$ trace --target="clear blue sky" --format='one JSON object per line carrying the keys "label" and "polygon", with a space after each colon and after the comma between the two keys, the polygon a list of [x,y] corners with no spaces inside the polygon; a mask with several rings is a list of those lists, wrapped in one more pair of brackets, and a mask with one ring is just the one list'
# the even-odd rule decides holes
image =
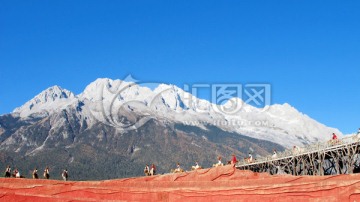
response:
{"label": "clear blue sky", "polygon": [[272,85],[272,103],[289,103],[300,111],[327,125],[338,128],[345,133],[355,132],[360,126],[360,1],[344,1],[326,0],[314,1],[278,0],[184,1],[137,1],[43,0],[6,1],[0,0],[0,114],[11,112],[15,107],[20,106],[43,90],[53,85],[59,85],[78,94],[91,82],[100,77],[121,79],[130,74],[142,81],[151,81],[175,84],[181,87],[185,84],[204,83],[268,83]]}

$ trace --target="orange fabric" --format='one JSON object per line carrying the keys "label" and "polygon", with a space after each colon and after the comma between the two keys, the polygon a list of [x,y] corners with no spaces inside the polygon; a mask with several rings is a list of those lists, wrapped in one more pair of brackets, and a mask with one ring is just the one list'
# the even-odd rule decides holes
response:
{"label": "orange fabric", "polygon": [[360,194],[359,190],[360,180],[360,174],[329,176],[304,176],[276,175],[272,176],[265,173],[254,173],[250,171],[241,171],[229,165],[183,173],[159,175],[153,176],[100,181],[67,181],[36,179],[0,178],[0,201],[51,201],[141,201],[185,201],[189,202],[196,201],[265,201],[360,201]]}

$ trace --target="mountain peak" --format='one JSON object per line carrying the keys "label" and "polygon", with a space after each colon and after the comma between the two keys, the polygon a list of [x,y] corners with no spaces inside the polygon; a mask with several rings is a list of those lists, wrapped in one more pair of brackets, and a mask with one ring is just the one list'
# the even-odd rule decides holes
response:
{"label": "mountain peak", "polygon": [[115,117],[120,110],[127,110],[126,113],[133,114],[128,118],[131,120],[137,117],[149,115],[176,123],[185,123],[185,125],[214,125],[224,130],[246,135],[255,138],[273,141],[279,143],[284,146],[290,147],[294,145],[302,145],[328,139],[326,135],[334,132],[341,134],[337,129],[327,127],[321,124],[302,113],[288,103],[271,105],[261,109],[248,104],[236,96],[223,103],[212,103],[207,100],[201,99],[182,89],[174,85],[168,84],[160,84],[153,90],[136,82],[132,77],[123,80],[114,80],[107,78],[100,78],[89,84],[81,94],[76,96],[69,91],[58,86],[53,86],[45,90],[20,107],[15,109],[14,113],[20,114],[20,117],[25,117],[39,112],[41,116],[44,114],[50,114],[54,112],[73,107],[78,107],[78,103],[86,106],[84,111],[80,110],[82,116],[93,117],[87,120],[92,123],[98,121],[114,124],[114,120],[109,118]]}
{"label": "mountain peak", "polygon": [[169,89],[177,91],[179,88],[176,86],[172,84],[166,84],[162,83],[158,85],[154,90],[154,92],[161,92],[165,90],[171,90]]}
{"label": "mountain peak", "polygon": [[64,99],[76,97],[75,96],[71,91],[64,89],[57,85],[50,87],[39,94],[37,97],[39,100],[40,101],[46,102],[51,101],[55,101],[59,99]]}
{"label": "mountain peak", "polygon": [[66,101],[71,100],[76,98],[76,97],[71,91],[64,89],[59,86],[55,85],[55,86],[50,87],[43,91],[27,102],[22,106],[17,108],[12,112],[17,113],[19,113],[21,117],[24,117],[34,113],[38,113],[44,111],[46,111],[57,108],[56,103],[61,104],[59,103],[64,104]]}

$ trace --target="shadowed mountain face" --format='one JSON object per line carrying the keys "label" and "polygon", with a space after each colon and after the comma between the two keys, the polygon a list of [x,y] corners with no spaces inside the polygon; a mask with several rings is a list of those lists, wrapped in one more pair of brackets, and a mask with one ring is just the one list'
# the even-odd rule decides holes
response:
{"label": "shadowed mountain face", "polygon": [[223,157],[223,161],[229,160],[232,153],[235,153],[238,158],[244,158],[250,150],[256,155],[268,155],[273,149],[284,150],[282,146],[268,141],[256,139],[234,133],[224,131],[214,126],[207,126],[203,128],[153,119],[148,121],[136,130],[123,131],[100,122],[94,123],[89,127],[85,121],[80,121],[75,109],[69,109],[43,117],[30,117],[23,119],[10,115],[0,116],[1,129],[0,134],[0,166],[5,169],[6,165],[10,165],[19,169],[21,173],[27,177],[31,177],[32,169],[37,167],[41,176],[43,168],[50,166],[50,177],[54,179],[60,179],[61,170],[67,168],[72,180],[88,180],[109,179],[142,175],[145,164],[156,164],[159,173],[166,173],[179,162],[183,168],[189,169],[197,160],[202,167],[209,167],[216,162],[219,155]]}

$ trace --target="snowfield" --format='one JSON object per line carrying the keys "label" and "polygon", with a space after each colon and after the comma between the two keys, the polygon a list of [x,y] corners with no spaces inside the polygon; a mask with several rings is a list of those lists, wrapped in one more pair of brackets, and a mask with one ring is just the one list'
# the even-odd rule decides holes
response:
{"label": "snowfield", "polygon": [[[48,88],[23,105],[14,110],[13,114],[22,118],[41,116],[47,116],[53,113],[69,108],[74,108],[79,118],[85,120],[90,125],[99,121],[113,126],[120,130],[134,130],[151,119],[156,119],[164,121],[196,126],[202,128],[212,125],[227,131],[237,133],[251,137],[275,142],[289,148],[295,145],[300,146],[330,139],[332,133],[336,133],[340,138],[344,135],[337,129],[325,126],[294,108],[289,104],[276,104],[262,108],[257,108],[247,104],[238,98],[232,98],[223,105],[216,105],[206,100],[200,99],[176,86],[172,85],[161,84],[153,90],[130,82],[100,78],[89,84],[81,94],[75,95],[71,92],[58,86]],[[235,113],[224,113],[221,109],[230,107],[239,107]],[[126,119],[120,113],[126,113]]]}

